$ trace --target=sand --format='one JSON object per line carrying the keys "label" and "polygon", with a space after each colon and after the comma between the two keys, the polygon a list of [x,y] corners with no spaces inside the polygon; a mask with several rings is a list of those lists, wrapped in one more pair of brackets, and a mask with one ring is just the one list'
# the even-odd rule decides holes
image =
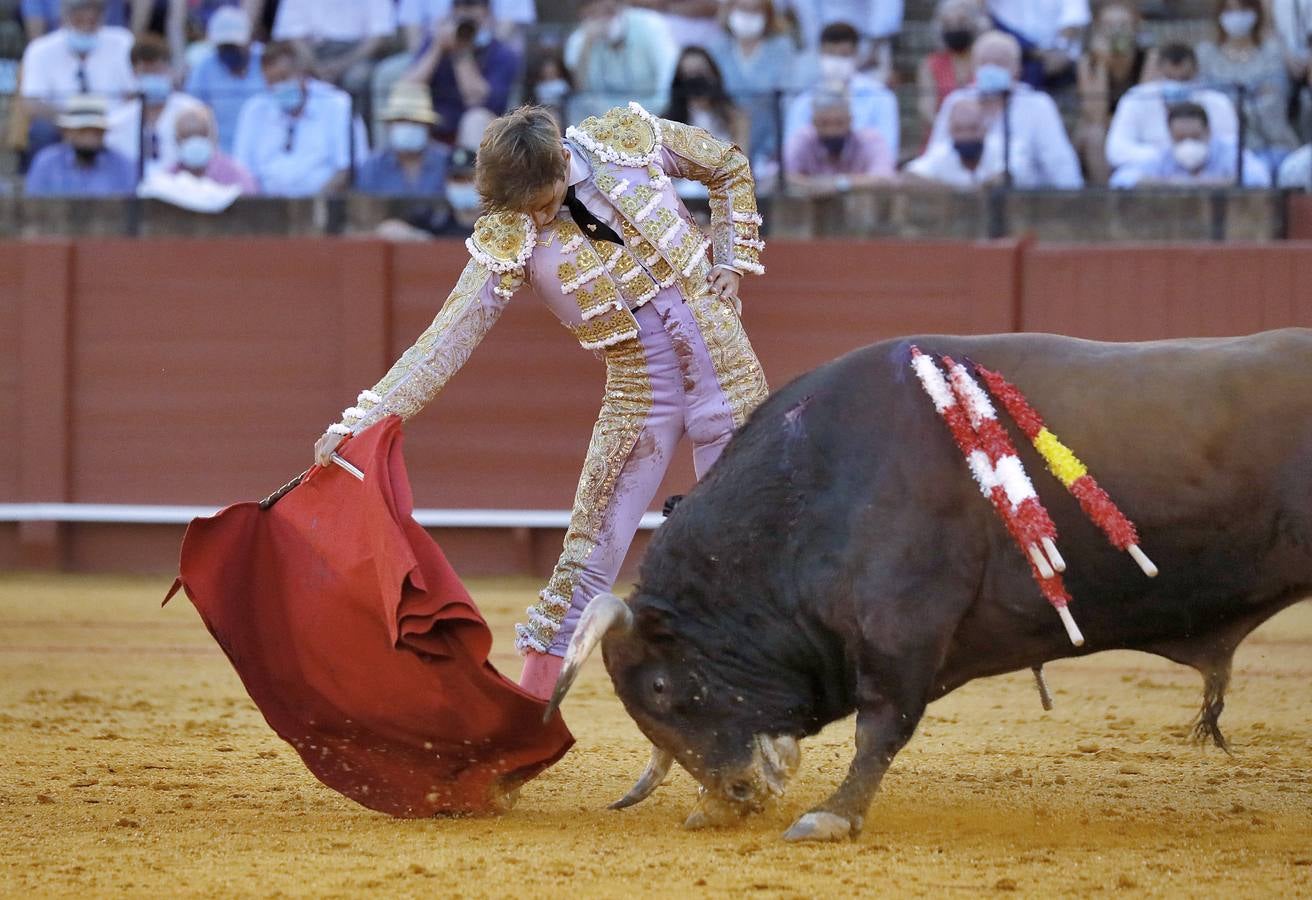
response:
{"label": "sand", "polygon": [[[805,742],[800,776],[780,805],[737,829],[686,833],[679,826],[694,801],[694,783],[680,771],[647,804],[619,813],[603,808],[627,788],[646,760],[646,746],[614,697],[598,660],[591,664],[564,709],[579,745],[564,761],[525,788],[518,807],[499,819],[398,821],[356,806],[317,783],[265,724],[186,600],[158,609],[168,579],[3,575],[0,589],[0,895],[205,895],[646,896],[968,895],[1287,896],[1312,893],[1312,604],[1305,603],[1272,620],[1242,646],[1223,724],[1234,744],[1234,756],[1188,744],[1186,727],[1201,700],[1197,674],[1144,654],[1112,653],[1048,666],[1056,709],[1043,714],[1028,672],[976,682],[933,705],[914,740],[893,765],[858,841],[829,845],[788,845],[778,838],[793,818],[833,789],[850,758],[850,719]],[[473,580],[470,585],[499,638],[495,663],[518,674],[508,637],[515,613],[533,597],[534,582]]]}

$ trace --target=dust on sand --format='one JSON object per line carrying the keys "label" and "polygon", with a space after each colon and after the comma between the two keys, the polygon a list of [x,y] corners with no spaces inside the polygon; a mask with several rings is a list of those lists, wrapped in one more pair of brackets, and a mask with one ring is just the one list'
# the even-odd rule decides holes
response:
{"label": "dust on sand", "polygon": [[[0,584],[0,894],[254,894],[487,896],[755,894],[789,896],[870,893],[923,896],[978,892],[1044,896],[1102,893],[1222,897],[1292,895],[1312,891],[1312,604],[1303,603],[1269,623],[1242,646],[1223,724],[1235,747],[1234,756],[1188,744],[1186,727],[1200,702],[1198,675],[1145,654],[1115,653],[1048,666],[1057,709],[1042,714],[1028,672],[977,682],[933,705],[917,736],[895,762],[858,841],[833,845],[786,845],[778,837],[794,817],[832,790],[850,759],[851,722],[844,722],[805,742],[801,775],[780,806],[736,830],[688,833],[678,827],[694,799],[694,783],[681,771],[646,804],[620,813],[604,809],[642,769],[648,749],[614,697],[599,661],[591,664],[565,706],[579,745],[562,763],[526,787],[517,809],[498,819],[399,821],[362,809],[318,784],[267,727],[188,602],[157,608],[166,580],[8,575]],[[535,594],[533,582],[474,580],[470,586],[497,634],[496,665],[518,674],[509,636],[515,616]]]}

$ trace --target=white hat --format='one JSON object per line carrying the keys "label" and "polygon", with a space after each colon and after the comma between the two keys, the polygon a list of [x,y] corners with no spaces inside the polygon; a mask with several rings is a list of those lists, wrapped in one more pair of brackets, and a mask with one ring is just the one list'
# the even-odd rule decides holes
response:
{"label": "white hat", "polygon": [[432,107],[431,96],[428,86],[409,82],[402,81],[395,84],[380,115],[382,121],[395,121],[400,120],[434,124],[439,120]]}
{"label": "white hat", "polygon": [[209,42],[214,45],[247,45],[251,38],[251,22],[246,12],[240,7],[225,6],[218,9],[209,18],[206,35]]}
{"label": "white hat", "polygon": [[106,101],[102,97],[91,95],[79,95],[69,99],[56,121],[58,127],[67,129],[88,128],[107,130],[109,126],[107,113],[108,109]]}

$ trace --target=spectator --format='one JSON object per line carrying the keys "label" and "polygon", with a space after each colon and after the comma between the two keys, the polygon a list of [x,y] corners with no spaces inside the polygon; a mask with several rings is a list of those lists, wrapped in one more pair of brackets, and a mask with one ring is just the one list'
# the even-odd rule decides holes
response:
{"label": "spectator", "polygon": [[1139,38],[1139,14],[1135,5],[1127,0],[1111,0],[1099,10],[1086,54],[1078,61],[1077,74],[1080,98],[1080,115],[1075,142],[1091,181],[1105,185],[1110,173],[1104,151],[1109,122],[1119,100],[1130,88],[1138,84],[1155,65],[1154,54],[1142,47]]}
{"label": "spectator", "polygon": [[394,88],[381,115],[386,124],[387,148],[378,151],[363,164],[357,182],[357,189],[368,194],[395,196],[411,195],[436,196],[443,194],[449,154],[445,148],[433,141],[431,130],[437,121],[428,92],[422,85],[400,81]]}
{"label": "spectator", "polygon": [[526,67],[524,84],[521,93],[525,102],[543,106],[551,110],[563,133],[565,122],[565,107],[573,88],[573,82],[561,52],[554,48],[540,49]]}
{"label": "spectator", "polygon": [[709,48],[718,37],[720,32],[721,0],[659,0],[647,4],[661,13],[667,25],[672,39],[679,50],[695,47]]}
{"label": "spectator", "polygon": [[252,195],[259,193],[259,185],[250,171],[224,152],[218,145],[217,130],[213,114],[207,108],[187,108],[176,117],[175,138],[178,148],[178,161],[171,171],[175,173],[184,171],[198,178],[206,178],[220,185],[238,187],[242,194]]}
{"label": "spectator", "polygon": [[816,96],[813,105],[813,125],[801,130],[789,141],[785,153],[785,168],[789,186],[810,193],[844,192],[854,187],[863,187],[888,181],[894,173],[893,159],[883,138],[875,129],[853,129],[849,98],[839,93],[822,93]]}
{"label": "spectator", "polygon": [[280,0],[273,28],[273,38],[278,41],[290,41],[305,60],[310,61],[313,74],[319,79],[339,86],[358,98],[366,97],[373,60],[397,30],[393,0]]}
{"label": "spectator", "polygon": [[1295,84],[1305,82],[1309,76],[1309,63],[1312,56],[1312,0],[1272,0],[1271,8],[1274,30],[1282,46],[1291,79]]}
{"label": "spectator", "polygon": [[406,80],[429,84],[434,109],[439,119],[439,137],[448,144],[453,141],[464,116],[477,110],[479,118],[491,119],[506,112],[511,91],[518,76],[521,60],[518,52],[494,35],[487,0],[454,0],[451,17],[439,24]]}
{"label": "spectator", "polygon": [[[1115,188],[1162,186],[1182,187],[1235,184],[1237,179],[1236,166],[1237,155],[1235,144],[1212,138],[1206,110],[1197,103],[1185,102],[1171,106],[1167,116],[1171,145],[1160,151],[1154,159],[1141,163],[1133,163],[1120,168],[1113,174],[1110,184]],[[1263,188],[1271,185],[1270,171],[1254,153],[1243,151],[1243,187]]]}
{"label": "spectator", "polygon": [[367,146],[361,121],[351,115],[351,100],[346,93],[308,76],[301,58],[293,44],[275,41],[265,48],[261,64],[267,89],[246,101],[239,117],[235,141],[235,158],[257,178],[264,194],[283,196],[305,196],[333,192],[346,187],[354,161],[364,160]]}
{"label": "spectator", "polygon": [[990,31],[976,39],[972,52],[975,68],[975,84],[949,94],[937,116],[930,143],[950,143],[947,124],[952,105],[968,96],[978,100],[988,123],[988,135],[999,143],[1008,140],[1016,151],[1016,164],[1011,167],[1011,179],[1016,186],[1028,188],[1078,189],[1084,185],[1077,157],[1066,133],[1056,105],[1050,96],[1016,80],[1020,72],[1021,52],[1018,41],[1006,32]]}
{"label": "spectator", "polygon": [[1091,22],[1089,0],[987,0],[987,11],[996,28],[1013,36],[1019,43],[1022,53],[1021,80],[1032,87],[1052,91],[1068,86],[1074,81],[1075,63],[1079,56],[1082,31]]}
{"label": "spectator", "polygon": [[45,148],[35,157],[26,179],[26,193],[30,196],[116,196],[133,194],[136,183],[135,171],[129,161],[105,146],[105,134],[108,127],[107,104],[101,97],[79,96],[69,99],[57,121],[63,138],[60,142]]}
{"label": "spectator", "polygon": [[1312,191],[1312,144],[1307,144],[1287,156],[1280,167],[1277,178],[1277,188]]}
{"label": "spectator", "polygon": [[1023,149],[1015,145],[1010,158],[1005,158],[1000,137],[990,131],[984,109],[976,98],[964,96],[952,105],[947,118],[949,141],[932,143],[923,155],[909,162],[904,170],[904,178],[908,184],[934,184],[958,190],[974,189],[1001,183],[1008,169],[1025,171],[1029,163],[1022,157]]}
{"label": "spectator", "polygon": [[139,96],[113,110],[109,116],[110,128],[106,138],[106,145],[136,165],[144,149],[145,155],[144,173],[171,169],[178,159],[175,135],[176,119],[183,110],[205,108],[198,100],[175,90],[170,52],[166,43],[155,35],[144,35],[133,47],[130,55]]}
{"label": "spectator", "polygon": [[670,89],[670,103],[662,114],[665,118],[703,128],[720,140],[741,145],[747,140],[747,121],[725,91],[720,71],[707,51],[699,47],[688,47],[681,53]]}
{"label": "spectator", "polygon": [[1199,73],[1203,83],[1242,91],[1235,99],[1245,124],[1245,146],[1260,155],[1272,170],[1278,167],[1281,160],[1300,143],[1287,119],[1291,88],[1283,50],[1278,39],[1267,34],[1266,21],[1262,0],[1218,0],[1216,15],[1219,43],[1203,42],[1196,49]]}
{"label": "spectator", "polygon": [[186,92],[208,105],[213,111],[217,125],[219,142],[225,153],[233,153],[237,121],[245,101],[266,88],[261,68],[262,44],[251,42],[251,25],[249,15],[243,9],[227,7],[216,10],[207,23],[207,39],[213,46],[213,52],[198,62],[186,81]]}
{"label": "spectator", "polygon": [[796,21],[803,46],[810,53],[823,52],[824,32],[828,26],[838,23],[850,24],[857,33],[861,52],[855,57],[858,70],[865,71],[881,84],[887,83],[892,73],[891,39],[901,31],[904,9],[903,0],[783,0],[780,10],[789,12]]}
{"label": "spectator", "polygon": [[[60,27],[62,0],[21,0],[20,12],[28,43]],[[126,0],[106,0],[104,7],[104,24],[119,27],[126,27],[128,23]]]}
{"label": "spectator", "polygon": [[565,61],[573,75],[578,92],[571,106],[569,120],[577,121],[589,115],[599,115],[611,108],[635,100],[651,111],[663,109],[666,104],[678,51],[661,16],[649,10],[630,7],[616,0],[593,0],[585,7],[582,23],[570,36],[565,45]]}
{"label": "spectator", "polygon": [[1189,101],[1199,104],[1206,110],[1212,135],[1224,142],[1237,142],[1238,126],[1233,104],[1224,93],[1196,85],[1197,65],[1194,51],[1186,45],[1176,43],[1163,46],[1157,55],[1157,78],[1127,90],[1117,106],[1108,129],[1105,150],[1106,163],[1113,169],[1132,163],[1147,163],[1157,160],[1171,142],[1167,121],[1167,105]]}
{"label": "spectator", "polygon": [[435,233],[466,236],[472,233],[473,226],[482,211],[480,196],[475,185],[475,166],[476,154],[464,148],[457,148],[452,155],[445,188],[449,217]]}
{"label": "spectator", "polygon": [[722,73],[726,90],[747,116],[749,123],[748,149],[759,184],[763,179],[765,160],[776,161],[779,153],[778,135],[782,129],[783,102],[790,98],[777,98],[776,93],[790,94],[800,89],[798,53],[792,39],[782,32],[782,22],[771,0],[726,0],[725,30],[712,46],[713,55]]}
{"label": "spectator", "polygon": [[789,105],[785,125],[785,144],[813,121],[813,98],[819,92],[844,93],[849,96],[854,127],[860,130],[874,129],[880,133],[894,159],[899,157],[899,112],[896,98],[890,90],[874,78],[858,72],[859,35],[853,26],[840,22],[827,25],[821,35],[818,80],[814,86],[795,97]]}
{"label": "spectator", "polygon": [[918,66],[917,77],[917,107],[923,127],[928,130],[947,95],[971,82],[973,75],[971,48],[977,36],[987,28],[987,21],[975,0],[941,0],[936,9],[934,22],[942,47],[924,58]]}
{"label": "spectator", "polygon": [[75,96],[94,94],[103,98],[111,109],[121,103],[134,91],[135,83],[129,56],[133,41],[131,32],[123,28],[104,24],[105,5],[103,0],[62,0],[63,26],[38,38],[26,47],[21,62],[21,88],[24,110],[29,117],[28,152],[33,155],[61,138],[55,120],[65,102]]}

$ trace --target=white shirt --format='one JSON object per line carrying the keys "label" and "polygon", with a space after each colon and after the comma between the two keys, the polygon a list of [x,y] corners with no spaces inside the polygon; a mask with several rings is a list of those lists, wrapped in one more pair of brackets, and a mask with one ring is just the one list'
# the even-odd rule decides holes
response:
{"label": "white shirt", "polygon": [[[848,95],[853,127],[859,129],[867,128],[878,131],[887,144],[894,160],[898,159],[900,144],[900,119],[896,95],[876,79],[858,72],[844,89]],[[812,124],[814,96],[817,88],[798,93],[788,104],[785,116],[784,139],[786,144],[803,128]]]}
{"label": "white shirt", "polygon": [[1023,148],[1013,143],[1012,159],[1004,161],[1001,139],[991,136],[985,140],[983,153],[977,166],[972,170],[965,167],[951,142],[931,144],[923,155],[909,162],[905,168],[906,172],[959,189],[969,189],[981,186],[1002,174],[1006,167],[1005,162],[1009,162],[1012,172],[1032,170],[1032,166],[1025,160]]}
{"label": "white shirt", "polygon": [[[175,91],[168,96],[152,130],[154,139],[156,154],[153,158],[149,155],[151,147],[147,144],[147,162],[145,172],[148,177],[156,171],[169,171],[177,161],[176,120],[183,111],[190,109],[205,109],[205,104],[190,95]],[[135,164],[141,142],[140,129],[141,103],[139,98],[134,98],[111,112],[109,116],[110,127],[105,136],[106,145],[124,156]],[[147,133],[146,140],[151,141],[152,133]]]}
{"label": "white shirt", "polygon": [[[404,27],[416,26],[426,28],[436,22],[440,22],[451,16],[452,0],[399,0],[397,12],[398,23]],[[497,23],[534,24],[537,19],[533,0],[491,0],[489,9],[492,19]]]}
{"label": "white shirt", "polygon": [[820,34],[824,27],[835,22],[842,22],[852,25],[863,38],[882,38],[897,34],[901,31],[904,13],[904,0],[783,0],[775,5],[780,12],[791,9],[796,17],[804,46],[811,51],[818,49]]}
{"label": "white shirt", "polygon": [[273,37],[278,40],[305,39],[313,41],[329,41],[352,42],[367,38],[391,35],[397,29],[393,0],[282,0],[275,19]]}
{"label": "white shirt", "polygon": [[[1105,144],[1105,154],[1108,164],[1114,168],[1130,164],[1145,164],[1157,159],[1161,151],[1172,144],[1167,121],[1167,105],[1163,97],[1164,82],[1156,81],[1132,87],[1119,101],[1109,126]],[[1229,98],[1218,91],[1202,88],[1192,88],[1186,99],[1201,105],[1207,113],[1212,137],[1223,141],[1237,143],[1238,123],[1233,104]]]}
{"label": "white shirt", "polygon": [[1312,143],[1293,152],[1284,160],[1279,169],[1277,179],[1277,187],[1285,189],[1300,189],[1306,191],[1312,191]]}
{"label": "white shirt", "polygon": [[[1001,143],[1005,130],[1009,130],[1013,148],[1012,179],[1016,187],[1074,189],[1083,188],[1083,179],[1077,155],[1072,146],[1055,103],[1049,95],[1035,90],[1024,84],[1018,84],[1013,89],[1008,106],[1008,124],[1004,125],[1004,116],[998,115],[991,124],[988,137]],[[950,110],[961,98],[979,96],[974,87],[965,87],[954,91],[947,96],[936,117],[931,134],[930,145],[946,143],[951,148],[951,140],[947,124]]]}
{"label": "white shirt", "polygon": [[136,90],[136,81],[129,59],[133,39],[132,32],[120,27],[104,26],[98,32],[99,44],[83,61],[69,49],[67,41],[68,29],[60,28],[29,43],[22,57],[22,96],[45,101],[60,107],[70,97],[84,93],[78,77],[79,67],[85,70],[87,92],[103,96],[112,107]]}
{"label": "white shirt", "polygon": [[1286,52],[1298,60],[1303,61],[1309,58],[1308,40],[1312,32],[1312,0],[1272,0],[1271,7],[1275,30]]}
{"label": "white shirt", "polygon": [[1042,49],[1053,49],[1060,31],[1069,28],[1082,28],[1091,22],[1091,14],[1088,0],[987,0],[987,12],[1007,28],[1021,35]]}
{"label": "white shirt", "polygon": [[[351,153],[348,137],[351,104],[349,95],[327,84],[312,80],[307,83],[308,100],[300,115],[294,120],[281,110],[268,91],[252,96],[241,109],[235,138],[234,157],[259,180],[263,193],[278,196],[308,196],[317,194],[334,175],[350,167]],[[356,117],[349,130],[353,133],[356,145],[355,160],[358,165],[367,158],[368,150],[362,122]],[[292,142],[288,150],[289,133]]]}

